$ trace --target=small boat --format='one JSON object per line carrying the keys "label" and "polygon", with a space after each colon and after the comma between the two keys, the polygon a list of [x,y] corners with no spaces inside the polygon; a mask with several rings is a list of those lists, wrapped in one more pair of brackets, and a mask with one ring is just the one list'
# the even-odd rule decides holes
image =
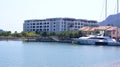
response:
{"label": "small boat", "polygon": [[119,42],[114,39],[110,37],[105,36],[101,36],[91,35],[93,36],[81,37],[73,40],[72,43],[74,44],[87,45],[102,45],[115,46],[120,46],[120,42]]}

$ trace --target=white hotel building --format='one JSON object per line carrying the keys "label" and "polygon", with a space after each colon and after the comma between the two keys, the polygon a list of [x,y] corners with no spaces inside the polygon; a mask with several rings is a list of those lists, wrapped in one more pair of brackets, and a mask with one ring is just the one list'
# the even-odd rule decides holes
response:
{"label": "white hotel building", "polygon": [[36,20],[25,20],[23,26],[23,31],[32,32],[33,31],[37,32],[35,31],[39,32],[44,31],[50,32],[54,32],[58,33],[64,31],[76,31],[81,28],[85,26],[93,26],[93,27],[97,26],[97,21],[89,20],[78,19],[70,18],[47,18],[49,19],[38,20],[34,19]]}

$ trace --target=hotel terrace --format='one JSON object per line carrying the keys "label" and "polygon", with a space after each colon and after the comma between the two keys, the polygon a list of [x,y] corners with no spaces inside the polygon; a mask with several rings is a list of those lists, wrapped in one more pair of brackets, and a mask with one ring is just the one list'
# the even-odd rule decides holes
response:
{"label": "hotel terrace", "polygon": [[99,32],[99,33],[103,33],[104,30],[104,35],[107,36],[109,36],[113,38],[120,38],[120,28],[119,27],[111,26],[105,26],[91,27],[87,26],[87,27],[80,28],[79,30],[84,32],[85,34],[86,35],[95,34]]}

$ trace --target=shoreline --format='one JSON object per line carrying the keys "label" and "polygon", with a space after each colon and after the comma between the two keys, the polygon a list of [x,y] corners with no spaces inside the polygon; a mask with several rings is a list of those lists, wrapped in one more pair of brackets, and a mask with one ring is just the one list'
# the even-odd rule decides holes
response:
{"label": "shoreline", "polygon": [[5,40],[9,41],[8,40],[18,41],[31,42],[54,42],[67,43],[72,43],[72,40],[74,39],[70,38],[59,38],[45,37],[0,37],[0,41]]}
{"label": "shoreline", "polygon": [[[62,38],[48,37],[0,37],[0,41],[6,40],[7,41],[17,41],[30,42],[52,42],[65,43],[70,43],[74,45],[80,45],[78,44],[73,43],[73,40],[75,39],[71,38]],[[94,45],[97,46],[112,46],[110,47],[114,46],[116,47],[120,46],[120,45]],[[81,45],[82,45],[82,44],[81,43]]]}
{"label": "shoreline", "polygon": [[3,40],[12,40],[16,41],[17,40],[21,40],[21,38],[19,37],[0,37],[0,41]]}
{"label": "shoreline", "polygon": [[73,39],[71,38],[60,38],[48,37],[34,37],[30,38],[32,37],[26,37],[28,38],[23,38],[23,41],[28,42],[55,42],[68,43],[72,43]]}

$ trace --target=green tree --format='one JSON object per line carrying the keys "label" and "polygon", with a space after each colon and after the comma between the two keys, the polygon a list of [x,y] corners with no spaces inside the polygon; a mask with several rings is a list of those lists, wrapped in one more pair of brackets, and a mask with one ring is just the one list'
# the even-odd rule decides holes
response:
{"label": "green tree", "polygon": [[36,33],[34,32],[26,32],[26,36],[31,37],[37,36],[36,35]]}
{"label": "green tree", "polygon": [[72,32],[66,31],[64,31],[59,34],[57,35],[61,38],[77,38],[82,36],[82,32],[80,31]]}
{"label": "green tree", "polygon": [[35,32],[24,32],[24,31],[20,33],[23,37],[33,37],[37,35]]}
{"label": "green tree", "polygon": [[14,37],[22,37],[22,34],[17,32],[16,30],[12,35]]}
{"label": "green tree", "polygon": [[0,36],[11,36],[11,31],[4,31],[6,32],[2,32],[1,31]]}
{"label": "green tree", "polygon": [[26,33],[28,33],[23,31],[20,33],[22,36],[23,37],[27,37]]}
{"label": "green tree", "polygon": [[49,36],[49,33],[45,31],[40,33],[41,36],[45,37]]}
{"label": "green tree", "polygon": [[51,36],[55,36],[57,34],[54,32],[50,32],[49,35]]}

